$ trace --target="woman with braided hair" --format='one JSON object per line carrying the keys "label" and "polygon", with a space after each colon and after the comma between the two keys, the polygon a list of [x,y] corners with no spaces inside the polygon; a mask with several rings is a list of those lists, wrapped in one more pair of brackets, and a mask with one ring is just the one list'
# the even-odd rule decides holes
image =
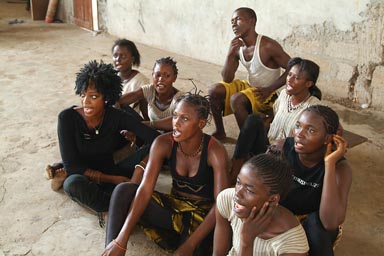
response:
{"label": "woman with braided hair", "polygon": [[273,155],[264,153],[250,158],[242,167],[237,177],[235,188],[229,188],[223,191],[218,195],[216,207],[216,225],[214,239],[214,251],[213,255],[251,255],[255,256],[260,255],[307,255],[308,249],[308,245],[304,230],[295,216],[288,210],[280,205],[279,203],[289,191],[292,180],[292,173],[290,168],[285,161]]}
{"label": "woman with braided hair", "polygon": [[[151,147],[148,164],[145,169],[143,179],[140,185],[129,183],[119,184],[113,193],[109,210],[109,215],[106,238],[106,247],[102,255],[125,255],[129,238],[135,225],[139,223],[144,227],[145,233],[161,247],[169,251],[175,251],[175,255],[211,255],[212,239],[210,239],[215,223],[215,200],[218,193],[229,186],[228,171],[228,155],[223,145],[214,138],[204,133],[203,129],[207,122],[210,112],[209,102],[206,98],[197,94],[186,94],[176,99],[176,106],[172,116],[173,132],[164,134],[155,139]],[[157,179],[164,161],[168,161],[172,178],[172,189],[170,195],[154,191]]]}
{"label": "woman with braided hair", "polygon": [[178,70],[176,63],[171,57],[164,57],[155,61],[152,74],[152,83],[141,87],[133,91],[124,94],[118,101],[119,105],[128,105],[138,101],[145,100],[148,104],[148,116],[150,121],[146,121],[145,123],[155,129],[168,132],[172,130],[172,113],[175,103],[175,99],[184,93],[174,87],[173,85],[177,78]]}
{"label": "woman with braided hair", "polygon": [[347,143],[343,137],[336,134],[339,126],[339,119],[335,111],[328,107],[319,105],[314,105],[305,109],[297,121],[294,130],[294,137],[289,137],[284,140],[276,141],[273,150],[281,151],[293,170],[293,177],[294,185],[281,204],[291,211],[296,215],[307,215],[302,223],[306,232],[310,248],[309,255],[320,255],[324,256],[333,255],[333,247],[339,232],[339,227],[345,219],[346,215],[348,196],[352,178],[352,173],[351,168],[344,156],[347,147]]}

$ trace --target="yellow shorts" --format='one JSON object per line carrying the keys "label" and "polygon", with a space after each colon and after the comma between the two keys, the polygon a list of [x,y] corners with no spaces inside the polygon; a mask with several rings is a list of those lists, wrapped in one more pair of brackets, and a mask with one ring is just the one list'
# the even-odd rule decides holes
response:
{"label": "yellow shorts", "polygon": [[242,80],[236,79],[231,82],[232,83],[220,82],[225,88],[226,92],[225,106],[224,109],[223,116],[233,114],[230,104],[230,99],[233,94],[240,92],[244,94],[249,100],[251,104],[252,108],[252,112],[256,114],[260,113],[265,112],[273,108],[274,103],[277,98],[277,94],[275,92],[268,96],[266,100],[262,102],[256,97],[254,95],[254,87],[250,86],[247,80]]}

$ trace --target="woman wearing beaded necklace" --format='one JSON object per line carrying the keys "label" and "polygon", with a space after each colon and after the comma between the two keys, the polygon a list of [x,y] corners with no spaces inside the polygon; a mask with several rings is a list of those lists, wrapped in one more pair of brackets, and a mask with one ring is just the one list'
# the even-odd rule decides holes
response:
{"label": "woman wearing beaded necklace", "polygon": [[[144,228],[145,233],[160,246],[169,251],[176,251],[176,255],[210,255],[211,253],[213,231],[215,223],[215,213],[214,208],[216,196],[220,191],[229,186],[228,171],[228,158],[226,150],[220,142],[202,131],[206,124],[209,114],[209,101],[200,95],[188,94],[177,99],[172,121],[173,125],[173,132],[160,135],[153,143],[150,151],[149,160],[144,172],[144,176],[140,185],[129,183],[121,184],[114,190],[109,211],[109,215],[106,239],[106,247],[102,255],[124,255],[127,248],[128,241],[134,227],[139,222]],[[171,194],[163,194],[154,190],[163,162],[168,160],[172,177],[172,187]]]}
{"label": "woman wearing beaded necklace", "polygon": [[320,67],[315,63],[309,60],[303,59],[297,57],[289,60],[288,65],[289,72],[286,79],[286,86],[281,92],[273,107],[274,115],[273,120],[269,127],[266,127],[262,118],[258,115],[249,115],[245,122],[243,127],[240,131],[233,157],[231,173],[231,181],[234,183],[242,165],[249,157],[265,152],[270,142],[293,135],[294,126],[298,118],[304,109],[311,105],[320,104],[321,96],[321,92],[316,85]]}
{"label": "woman wearing beaded necklace", "polygon": [[173,85],[177,78],[178,70],[175,62],[171,57],[167,57],[156,60],[153,70],[152,77],[152,84],[146,85],[136,90],[123,95],[118,102],[121,105],[128,105],[138,101],[145,100],[148,102],[148,116],[150,121],[145,123],[155,129],[165,131],[172,131],[172,104],[176,98],[183,93],[176,89]]}

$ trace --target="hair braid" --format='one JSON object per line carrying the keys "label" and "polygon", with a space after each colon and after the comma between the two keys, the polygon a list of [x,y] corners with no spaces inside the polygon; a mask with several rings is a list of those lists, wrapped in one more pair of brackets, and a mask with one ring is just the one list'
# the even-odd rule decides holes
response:
{"label": "hair braid", "polygon": [[292,170],[286,161],[281,158],[275,155],[263,153],[255,156],[249,159],[244,165],[247,165],[253,169],[256,175],[263,179],[263,183],[270,188],[270,194],[279,194],[281,199],[284,198],[291,188],[292,180]]}
{"label": "hair braid", "polygon": [[174,72],[174,74],[177,78],[178,73],[177,62],[173,60],[173,58],[168,56],[168,57],[161,58],[155,61],[154,69],[157,64],[167,64],[171,66]]}
{"label": "hair braid", "polygon": [[336,134],[339,126],[339,118],[337,114],[334,110],[329,107],[321,105],[313,105],[309,107],[304,111],[313,112],[322,117],[325,127],[327,134]]}

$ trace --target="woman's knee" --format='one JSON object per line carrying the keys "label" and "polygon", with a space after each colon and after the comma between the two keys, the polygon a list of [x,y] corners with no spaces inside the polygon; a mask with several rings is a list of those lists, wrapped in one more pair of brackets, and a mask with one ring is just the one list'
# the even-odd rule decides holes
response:
{"label": "woman's knee", "polygon": [[74,195],[79,193],[78,192],[82,189],[83,185],[86,182],[88,182],[88,178],[86,176],[78,174],[73,174],[66,178],[63,185],[64,192],[70,195]]}
{"label": "woman's knee", "polygon": [[310,248],[310,255],[333,255],[333,244],[337,237],[338,233],[338,229],[330,231],[325,229],[322,223],[318,211],[313,213],[309,214],[303,224],[308,240]]}
{"label": "woman's knee", "polygon": [[135,196],[139,185],[137,184],[126,182],[125,183],[121,183],[115,187],[115,188],[112,194],[111,201],[125,201],[123,202],[131,201]]}
{"label": "woman's knee", "polygon": [[263,126],[263,121],[259,115],[253,114],[249,114],[244,123],[244,129],[252,129],[253,131],[258,128]]}

